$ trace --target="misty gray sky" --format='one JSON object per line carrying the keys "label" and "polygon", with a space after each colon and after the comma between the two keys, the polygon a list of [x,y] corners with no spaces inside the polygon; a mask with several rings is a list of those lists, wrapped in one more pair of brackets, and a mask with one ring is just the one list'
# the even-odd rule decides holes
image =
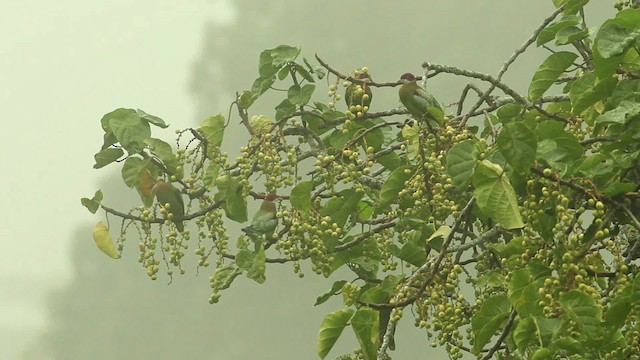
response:
{"label": "misty gray sky", "polygon": [[[230,21],[232,14],[228,5],[212,1],[160,2],[147,0],[92,2],[69,0],[47,2],[29,0],[4,2],[0,16],[0,100],[2,107],[0,136],[2,184],[0,188],[0,238],[3,248],[0,260],[0,334],[11,330],[32,329],[41,325],[44,319],[35,306],[40,300],[34,283],[53,285],[65,282],[70,275],[69,261],[71,233],[79,224],[98,219],[79,205],[80,196],[91,196],[110,170],[92,171],[93,157],[102,142],[99,121],[103,114],[119,107],[141,108],[166,120],[173,129],[193,125],[193,101],[187,91],[190,66],[198,54],[203,25],[206,20]],[[0,341],[0,358],[8,359],[3,351],[11,351],[11,346]],[[91,241],[91,233],[86,233],[87,241]]]}

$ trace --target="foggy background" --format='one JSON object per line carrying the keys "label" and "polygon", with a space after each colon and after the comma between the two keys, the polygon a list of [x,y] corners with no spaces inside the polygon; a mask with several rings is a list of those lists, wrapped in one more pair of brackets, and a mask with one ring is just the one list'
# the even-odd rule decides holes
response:
{"label": "foggy background", "polygon": [[[256,76],[260,51],[282,44],[302,46],[303,55],[312,61],[314,52],[343,73],[367,65],[375,81],[396,81],[403,72],[422,73],[421,62],[427,61],[495,74],[505,60],[553,10],[551,1],[495,0],[478,2],[430,1],[393,2],[351,1],[254,1],[244,0],[171,2],[114,0],[106,2],[66,0],[51,1],[4,1],[0,18],[0,170],[2,175],[0,197],[0,359],[317,359],[315,341],[323,315],[342,307],[339,297],[316,308],[312,303],[335,281],[310,274],[300,281],[287,264],[267,267],[267,282],[261,286],[242,276],[224,294],[219,304],[208,305],[210,269],[187,268],[186,276],[176,276],[171,286],[161,269],[158,281],[151,281],[137,261],[137,238],[130,237],[121,260],[110,259],[97,250],[90,235],[96,222],[105,218],[103,212],[93,215],[80,205],[80,197],[89,197],[102,188],[108,206],[124,210],[139,204],[137,193],[123,186],[118,167],[93,170],[93,155],[102,146],[101,116],[119,107],[138,108],[162,118],[172,126],[163,132],[154,127],[154,136],[172,142],[175,129],[194,126],[207,116],[221,112],[226,115],[234,92],[249,89]],[[407,310],[396,336],[395,359],[446,358],[441,350],[431,349],[423,331],[414,328],[411,314]],[[504,81],[523,93],[546,51],[534,48],[512,66]],[[444,104],[455,102],[465,81],[445,74],[429,80],[429,90]],[[594,26],[615,13],[610,1],[593,1],[587,8],[587,25]],[[400,105],[395,88],[377,89],[372,112]],[[225,135],[225,149],[233,155],[245,135],[236,117]],[[348,328],[327,358],[350,352],[357,343]],[[251,113],[273,114],[274,103],[264,99],[251,108]],[[326,102],[326,82],[320,82],[314,100]]]}

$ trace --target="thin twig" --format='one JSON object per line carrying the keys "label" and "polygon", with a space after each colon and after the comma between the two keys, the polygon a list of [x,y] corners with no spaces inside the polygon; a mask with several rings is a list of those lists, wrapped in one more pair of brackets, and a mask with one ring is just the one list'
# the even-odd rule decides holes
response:
{"label": "thin twig", "polygon": [[410,286],[414,281],[431,268],[431,270],[427,276],[422,282],[420,287],[415,292],[412,296],[407,297],[405,300],[393,303],[384,303],[380,304],[368,303],[361,303],[375,309],[390,309],[404,307],[416,301],[424,292],[426,288],[431,282],[436,275],[439,269],[441,263],[448,254],[447,250],[454,237],[455,234],[463,222],[463,220],[473,207],[476,198],[472,197],[456,219],[451,229],[449,234],[442,245],[440,253],[433,262],[427,262],[416,270],[409,278],[405,280],[405,284]]}
{"label": "thin twig", "polygon": [[517,315],[516,309],[513,309],[510,314],[508,321],[503,331],[497,341],[494,345],[480,360],[489,360],[493,355],[496,351],[498,351],[502,343],[506,338],[509,333],[511,326],[512,326]]}
{"label": "thin twig", "polygon": [[[459,127],[463,128],[471,115],[477,110],[493,91],[501,82],[502,76],[505,74],[509,67],[517,58],[521,54],[535,41],[541,31],[559,15],[563,10],[565,6],[561,6],[552,13],[552,14],[543,21],[539,27],[535,29],[531,36],[519,47],[514,52],[503,65],[496,76],[495,81],[472,107],[468,112],[468,116],[463,117],[462,121],[460,122]],[[527,101],[522,104],[528,104],[528,99]],[[428,65],[426,62],[423,66]]]}
{"label": "thin twig", "polygon": [[320,64],[322,66],[330,72],[339,78],[345,80],[355,83],[367,84],[368,86],[377,87],[394,87],[402,84],[398,81],[394,82],[378,83],[373,81],[369,79],[365,81],[348,75],[345,75],[332,68],[329,64],[325,62],[316,54],[315,57]]}

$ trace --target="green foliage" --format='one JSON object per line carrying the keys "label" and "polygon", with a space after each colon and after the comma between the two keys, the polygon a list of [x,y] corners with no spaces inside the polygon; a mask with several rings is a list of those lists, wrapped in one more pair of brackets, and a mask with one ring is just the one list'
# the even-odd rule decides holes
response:
{"label": "green foliage", "polygon": [[[139,110],[119,109],[103,116],[104,143],[96,156],[95,168],[121,164],[124,184],[137,190],[143,205],[124,213],[104,206],[101,192],[81,203],[94,213],[100,208],[122,219],[121,233],[110,255],[122,250],[131,227],[140,238],[140,261],[154,280],[163,261],[170,277],[192,245],[202,268],[215,261],[210,280],[213,304],[240,274],[259,283],[265,282],[269,263],[290,263],[301,278],[303,262],[317,275],[336,278],[331,288],[316,299],[316,306],[340,295],[345,308],[329,313],[320,326],[317,354],[325,359],[349,324],[358,343],[357,356],[366,359],[385,358],[395,346],[393,329],[409,306],[416,325],[457,360],[466,351],[483,358],[545,359],[550,358],[636,358],[640,353],[638,250],[640,240],[627,229],[640,230],[640,55],[640,9],[624,9],[593,33],[584,25],[583,0],[553,0],[557,10],[535,34],[536,45],[557,47],[534,72],[527,96],[519,94],[498,78],[465,70],[425,63],[423,67],[439,76],[453,74],[487,82],[479,103],[470,106],[461,98],[460,110],[432,123],[405,120],[407,109],[369,112],[372,95],[397,97],[397,92],[384,89],[393,84],[372,82],[365,67],[344,75],[318,58],[319,66],[304,58],[299,47],[284,45],[260,53],[257,80],[236,99],[237,116],[251,138],[232,161],[220,148],[229,142],[223,115],[208,117],[197,128],[180,131],[175,147],[151,135],[151,125],[165,129],[164,121]],[[278,227],[271,240],[242,236],[230,243],[229,222],[246,223],[249,204],[277,192]],[[161,178],[176,184],[191,199],[184,215],[177,218],[154,202],[149,190]],[[283,90],[272,114],[250,114],[251,106],[264,94],[277,88]],[[327,89],[331,99],[325,104],[316,93],[328,72],[337,79]],[[341,82],[348,90],[347,109],[342,108],[337,88]],[[184,232],[174,232],[176,220],[192,223]],[[472,295],[462,290],[464,282],[474,288]],[[515,55],[527,53],[528,42]],[[100,240],[108,238],[101,227]],[[495,88],[504,93],[494,97]]]}
{"label": "green foliage", "polygon": [[91,199],[87,198],[82,198],[81,201],[82,205],[86,207],[91,213],[95,214],[99,208],[101,202],[103,198],[103,194],[101,190],[97,190],[93,197]]}
{"label": "green foliage", "polygon": [[535,73],[529,87],[529,97],[531,101],[538,101],[543,95],[576,59],[578,55],[571,52],[559,52],[551,55],[543,62]]}

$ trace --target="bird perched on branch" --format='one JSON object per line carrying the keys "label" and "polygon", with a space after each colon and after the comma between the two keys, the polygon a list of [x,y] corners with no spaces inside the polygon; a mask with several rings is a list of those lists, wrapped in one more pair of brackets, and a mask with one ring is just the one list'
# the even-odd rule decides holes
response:
{"label": "bird perched on branch", "polygon": [[[152,188],[153,195],[154,193],[159,204],[167,209],[168,213],[172,214],[173,218],[182,218],[184,215],[184,202],[180,190],[169,183],[159,180],[158,180]],[[182,220],[178,221],[172,220],[179,232],[184,232],[184,225]]]}
{"label": "bird perched on branch", "polygon": [[268,193],[265,197],[259,209],[255,214],[250,225],[242,229],[247,235],[251,236],[262,237],[263,235],[266,237],[267,247],[273,243],[273,239],[272,236],[278,224],[278,219],[276,215],[276,206],[274,201],[278,196],[274,193]]}
{"label": "bird perched on branch", "polygon": [[416,120],[426,122],[428,126],[433,127],[437,125],[442,126],[444,123],[444,113],[440,105],[433,95],[418,85],[415,76],[409,72],[402,75],[400,82],[404,82],[399,91],[400,100],[409,112]]}
{"label": "bird perched on branch", "polygon": [[[359,112],[366,113],[371,103],[372,97],[372,92],[370,86],[367,85],[366,82],[371,82],[371,78],[368,72],[358,72],[354,77],[366,83],[355,82],[348,86],[345,91],[345,101],[348,109],[351,113],[356,114]],[[357,108],[359,104],[360,109]]]}

